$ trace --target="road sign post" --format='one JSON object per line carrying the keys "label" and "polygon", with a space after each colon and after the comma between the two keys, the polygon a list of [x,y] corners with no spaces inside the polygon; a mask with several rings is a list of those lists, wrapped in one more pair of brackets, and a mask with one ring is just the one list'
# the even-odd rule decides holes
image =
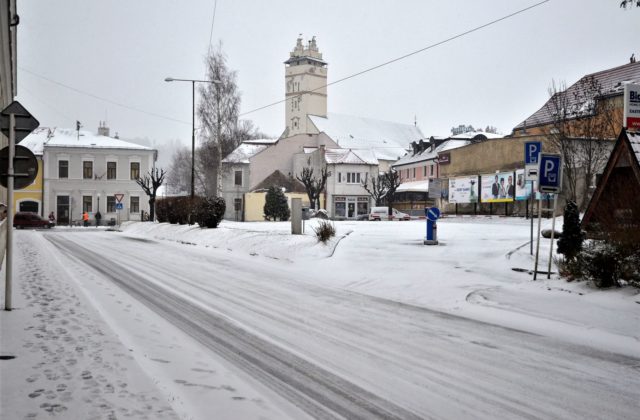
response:
{"label": "road sign post", "polygon": [[538,158],[542,150],[542,142],[538,141],[532,141],[530,142],[525,142],[524,149],[525,173],[525,186],[527,182],[531,184],[530,193],[531,208],[530,231],[530,255],[533,255],[533,220],[534,204],[533,200],[535,195],[534,188],[534,183],[537,179]]}
{"label": "road sign post", "polygon": [[[538,190],[542,193],[554,194],[553,218],[549,259],[548,265],[547,278],[550,278],[551,267],[553,251],[553,244],[555,224],[555,215],[557,200],[557,196],[560,192],[562,188],[562,157],[558,154],[547,154],[541,153],[539,157],[538,182]],[[539,200],[538,209],[539,213],[538,234],[538,241],[534,269],[534,280],[537,280],[537,271],[539,258],[540,226],[541,200]]]}
{"label": "road sign post", "polygon": [[439,209],[436,206],[431,208],[425,208],[426,224],[426,236],[424,241],[424,245],[438,245],[437,234],[437,221],[441,214]]}
{"label": "road sign post", "polygon": [[7,170],[7,216],[6,220],[7,228],[6,248],[5,311],[12,311],[12,285],[13,263],[13,220],[14,212],[13,205],[16,173],[14,168],[15,146],[35,129],[39,126],[39,122],[17,101],[14,101],[0,112],[0,130],[9,140],[7,155],[8,159]]}

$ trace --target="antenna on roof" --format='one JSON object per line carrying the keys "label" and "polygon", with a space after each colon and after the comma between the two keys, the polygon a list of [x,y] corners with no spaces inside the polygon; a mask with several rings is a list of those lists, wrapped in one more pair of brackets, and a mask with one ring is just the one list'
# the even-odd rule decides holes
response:
{"label": "antenna on roof", "polygon": [[80,129],[82,126],[81,122],[77,120],[76,123],[77,136],[77,140],[79,141],[80,131]]}
{"label": "antenna on roof", "polygon": [[630,63],[635,63],[636,61],[635,55],[633,52],[630,58]]}

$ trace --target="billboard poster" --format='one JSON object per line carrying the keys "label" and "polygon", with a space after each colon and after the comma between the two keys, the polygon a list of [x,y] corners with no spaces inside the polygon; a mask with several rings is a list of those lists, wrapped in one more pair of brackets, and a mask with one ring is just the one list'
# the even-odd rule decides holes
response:
{"label": "billboard poster", "polygon": [[531,194],[531,183],[525,181],[525,169],[520,169],[515,172],[516,181],[515,190],[515,200],[527,200]]}
{"label": "billboard poster", "polygon": [[478,203],[478,176],[474,175],[475,176],[470,176],[454,178],[449,178],[449,203]]}
{"label": "billboard poster", "polygon": [[[532,182],[525,180],[525,169],[520,169],[515,172],[516,181],[515,190],[515,200],[527,200],[531,195]],[[552,194],[541,193],[537,191],[537,181],[534,181],[533,186],[536,192],[535,197],[536,200],[549,200],[554,198]]]}
{"label": "billboard poster", "polygon": [[481,175],[481,201],[486,203],[503,202],[513,202],[515,194],[514,172],[498,172],[493,174],[487,174]]}
{"label": "billboard poster", "polygon": [[629,131],[640,131],[640,84],[633,84],[629,83],[625,85],[624,96],[624,119],[623,124]]}

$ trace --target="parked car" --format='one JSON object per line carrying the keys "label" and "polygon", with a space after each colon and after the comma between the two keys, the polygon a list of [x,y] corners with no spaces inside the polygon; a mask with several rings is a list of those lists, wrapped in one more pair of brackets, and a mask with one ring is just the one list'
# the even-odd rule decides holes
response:
{"label": "parked car", "polygon": [[27,228],[51,228],[56,224],[48,220],[43,218],[36,213],[28,212],[19,212],[14,215],[13,222],[13,227],[20,229]]}
{"label": "parked car", "polygon": [[[379,221],[382,220],[389,220],[388,207],[372,207],[369,216],[369,220]],[[392,220],[411,220],[411,216],[405,213],[401,212],[394,208],[392,208]]]}

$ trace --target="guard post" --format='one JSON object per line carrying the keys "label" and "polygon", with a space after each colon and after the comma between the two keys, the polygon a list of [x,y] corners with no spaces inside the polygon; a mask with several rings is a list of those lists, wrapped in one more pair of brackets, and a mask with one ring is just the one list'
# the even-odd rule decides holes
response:
{"label": "guard post", "polygon": [[438,245],[437,234],[437,220],[440,216],[440,210],[436,207],[429,208],[425,208],[426,224],[426,236],[424,241],[424,245]]}

